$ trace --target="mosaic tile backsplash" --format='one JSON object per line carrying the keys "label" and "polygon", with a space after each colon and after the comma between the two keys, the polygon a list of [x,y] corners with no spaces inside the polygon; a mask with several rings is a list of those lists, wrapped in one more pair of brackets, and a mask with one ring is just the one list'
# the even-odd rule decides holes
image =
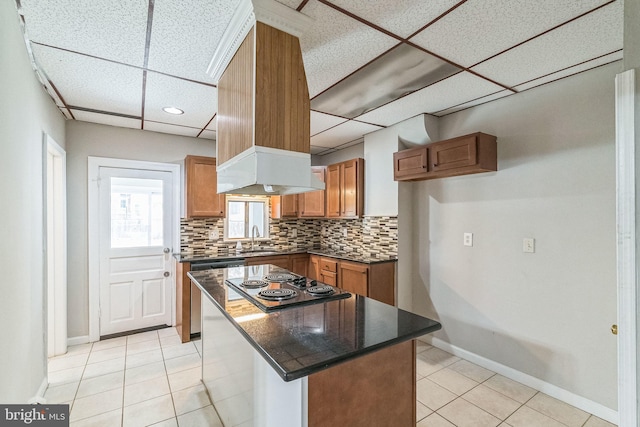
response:
{"label": "mosaic tile backsplash", "polygon": [[[271,240],[267,242],[260,242],[259,246],[274,248],[278,250],[307,249],[311,247],[354,254],[365,257],[382,257],[397,256],[397,245],[398,228],[397,217],[380,216],[382,217],[366,217],[359,219],[270,219]],[[208,218],[204,219],[181,219],[181,252],[196,255],[213,255],[235,249],[235,244],[223,242],[224,228],[224,219]]]}

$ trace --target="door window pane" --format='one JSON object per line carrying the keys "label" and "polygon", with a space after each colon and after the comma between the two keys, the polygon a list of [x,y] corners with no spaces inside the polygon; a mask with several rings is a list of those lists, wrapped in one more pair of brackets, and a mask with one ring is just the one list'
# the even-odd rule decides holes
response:
{"label": "door window pane", "polygon": [[163,181],[154,179],[126,178],[112,177],[110,182],[111,188],[111,248],[136,247],[162,246],[163,242]]}

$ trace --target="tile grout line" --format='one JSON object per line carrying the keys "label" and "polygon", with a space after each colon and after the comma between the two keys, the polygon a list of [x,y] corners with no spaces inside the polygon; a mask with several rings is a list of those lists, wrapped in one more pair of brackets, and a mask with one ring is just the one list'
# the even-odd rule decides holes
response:
{"label": "tile grout line", "polygon": [[159,335],[158,333],[158,338],[160,346],[160,351],[162,356],[162,360],[165,371],[165,375],[168,387],[169,387],[169,393],[172,403],[174,410],[174,417],[176,421],[176,424],[178,424],[177,417],[178,417],[176,409],[175,404],[173,393],[169,379],[169,376],[166,365],[166,361],[164,353],[164,348],[160,339]]}
{"label": "tile grout line", "polygon": [[122,397],[122,402],[120,418],[120,427],[124,426],[124,418],[125,396],[126,381],[127,361],[128,353],[129,339],[128,335],[125,341],[125,352],[124,361],[123,374]]}

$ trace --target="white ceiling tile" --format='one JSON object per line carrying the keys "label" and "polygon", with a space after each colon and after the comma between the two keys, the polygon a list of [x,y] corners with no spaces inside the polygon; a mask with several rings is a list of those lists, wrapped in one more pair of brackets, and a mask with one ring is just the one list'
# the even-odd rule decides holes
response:
{"label": "white ceiling tile", "polygon": [[433,113],[435,115],[439,117],[468,108],[485,103],[508,96],[515,93],[506,89],[499,92],[466,102],[459,105],[455,106]]}
{"label": "white ceiling tile", "polygon": [[312,136],[318,133],[326,130],[341,123],[344,123],[347,119],[315,111],[311,111],[310,124],[311,131],[310,133]]}
{"label": "white ceiling tile", "polygon": [[144,123],[144,130],[170,134],[181,135],[195,137],[200,133],[200,129],[188,127],[173,125],[174,124],[161,123],[145,120]]}
{"label": "white ceiling tile", "polygon": [[333,0],[332,3],[364,19],[401,37],[406,38],[445,12],[459,2],[459,0],[431,0],[427,2],[420,0],[396,0],[392,2],[379,2],[368,0]]}
{"label": "white ceiling tile", "polygon": [[26,17],[26,32],[31,41],[58,47],[142,67],[144,60],[148,7],[148,1],[133,0],[93,1],[63,0],[50,1],[30,0],[22,0],[21,4]]}
{"label": "white ceiling tile", "polygon": [[378,56],[399,42],[395,39],[390,37],[315,0],[311,0],[303,9],[303,13],[315,19],[314,23],[300,38],[308,84],[310,96],[314,96]]}
{"label": "white ceiling tile", "polygon": [[381,129],[382,127],[355,121],[349,121],[344,123],[311,137],[311,145],[321,147],[331,148],[354,141],[354,140],[359,139],[365,134]]}
{"label": "white ceiling tile", "polygon": [[397,123],[407,118],[423,113],[433,113],[484,96],[504,90],[504,88],[467,72],[462,72],[420,90],[358,117],[361,121],[387,126]]}
{"label": "white ceiling tile", "polygon": [[621,1],[617,1],[579,19],[541,36],[502,54],[473,68],[473,70],[494,80],[510,86],[514,86],[533,79],[600,56],[611,53],[622,48],[623,10]]}
{"label": "white ceiling tile", "polygon": [[97,123],[120,127],[137,129],[141,129],[141,120],[130,118],[97,113],[78,110],[72,110],[74,116],[76,120],[88,122]]}
{"label": "white ceiling tile", "polygon": [[207,130],[217,131],[217,114],[206,127]]}
{"label": "white ceiling tile", "polygon": [[140,116],[141,112],[142,86],[142,70],[135,68],[47,47],[33,45],[32,49],[37,63],[46,70],[47,75],[62,95],[67,105],[135,116]]}
{"label": "white ceiling tile", "polygon": [[206,129],[202,131],[202,133],[197,137],[200,138],[205,139],[216,140],[216,132],[211,130],[206,130]]}
{"label": "white ceiling tile", "polygon": [[240,0],[186,0],[177,2],[172,0],[156,0],[154,7],[154,18],[152,27],[148,65],[150,69],[194,80],[213,83],[212,79],[206,73],[207,68],[235,9]]}
{"label": "white ceiling tile", "polygon": [[[193,127],[201,129],[205,127],[217,109],[217,88],[176,78],[148,71],[146,83],[145,108],[145,120],[161,122]],[[173,115],[166,113],[161,109],[169,106],[179,108],[185,112],[181,115]]]}
{"label": "white ceiling tile", "polygon": [[601,57],[563,70],[522,84],[514,87],[516,90],[521,91],[569,76],[595,67],[623,59],[623,51],[619,51],[614,53],[607,55]]}
{"label": "white ceiling tile", "polygon": [[411,41],[460,65],[469,67],[492,56],[607,2],[609,0],[535,0],[484,0],[480,1],[468,1],[411,39]]}

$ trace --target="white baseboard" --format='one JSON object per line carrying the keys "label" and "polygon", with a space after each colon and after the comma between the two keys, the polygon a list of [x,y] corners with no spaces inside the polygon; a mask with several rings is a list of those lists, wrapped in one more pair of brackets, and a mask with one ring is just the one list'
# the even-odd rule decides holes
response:
{"label": "white baseboard", "polygon": [[80,336],[68,338],[67,343],[68,346],[78,345],[88,343],[90,342],[89,337],[88,335],[84,336]]}
{"label": "white baseboard", "polygon": [[433,336],[422,337],[422,341],[485,368],[544,393],[550,396],[614,424],[618,425],[618,412],[603,405],[580,396],[554,385],[522,372],[453,345]]}
{"label": "white baseboard", "polygon": [[36,394],[36,395],[29,399],[27,403],[30,404],[44,404],[46,403],[46,399],[44,397],[45,392],[48,387],[48,378],[45,376]]}

